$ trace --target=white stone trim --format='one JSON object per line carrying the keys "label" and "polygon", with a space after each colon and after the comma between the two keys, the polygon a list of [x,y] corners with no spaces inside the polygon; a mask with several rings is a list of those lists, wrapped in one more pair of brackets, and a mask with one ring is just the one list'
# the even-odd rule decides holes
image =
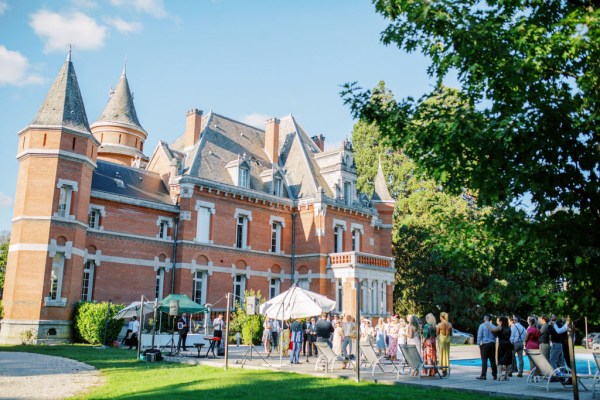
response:
{"label": "white stone trim", "polygon": [[63,187],[64,186],[69,186],[72,188],[73,192],[77,192],[78,190],[78,182],[76,181],[68,180],[60,178],[59,177],[56,188],[57,187],[59,189]]}
{"label": "white stone trim", "polygon": [[194,193],[194,184],[185,183],[184,184],[180,184],[180,197],[183,198],[192,198]]}
{"label": "white stone trim", "polygon": [[106,216],[105,206],[93,204],[90,203],[89,207],[89,211],[95,210],[99,211],[101,216],[104,217]]}
{"label": "white stone trim", "polygon": [[16,243],[18,244],[13,244],[9,245],[9,253],[11,252],[24,251],[35,251],[48,252],[49,248],[49,244],[44,244],[24,243]]}
{"label": "white stone trim", "polygon": [[237,220],[238,217],[244,215],[242,216],[246,216],[251,223],[252,219],[252,211],[239,208],[237,208],[235,209],[234,218]]}
{"label": "white stone trim", "polygon": [[154,256],[154,261],[153,259],[152,264],[154,271],[157,271],[162,268],[166,271],[170,271],[171,267],[172,269],[172,264],[169,258],[165,258],[164,262],[159,261],[159,257],[158,256]]}
{"label": "white stone trim", "polygon": [[375,245],[374,237],[373,239],[372,236],[369,240],[370,245],[373,246]]}
{"label": "white stone trim", "polygon": [[355,223],[351,223],[351,232],[352,230],[356,230],[360,231],[361,234],[364,234],[364,229],[362,224]]}
{"label": "white stone trim", "polygon": [[215,205],[214,203],[201,200],[197,200],[195,206],[195,210],[197,211],[202,207],[209,209],[211,214],[214,215],[216,212]]}
{"label": "white stone trim", "polygon": [[336,228],[334,227],[339,226],[345,231],[347,231],[347,225],[346,221],[334,218],[333,221],[332,228]]}
{"label": "white stone trim", "polygon": [[180,214],[180,220],[185,221],[190,221],[191,219],[191,212],[189,211],[181,211]]}
{"label": "white stone trim", "polygon": [[29,156],[51,157],[56,156],[61,159],[72,160],[84,163],[93,170],[97,168],[97,164],[90,158],[86,156],[69,151],[59,150],[41,149],[31,148],[17,154],[16,158],[20,161],[20,159]]}
{"label": "white stone trim", "polygon": [[275,216],[270,216],[269,223],[270,226],[274,225],[273,224],[273,222],[279,222],[283,228],[284,226],[285,228],[285,220],[283,217]]}
{"label": "white stone trim", "polygon": [[124,204],[128,204],[137,206],[147,208],[176,213],[179,212],[179,206],[145,200],[123,196],[96,190],[91,190],[91,197],[115,202]]}
{"label": "white stone trim", "polygon": [[167,222],[168,229],[169,228],[173,228],[173,218],[163,216],[159,216],[157,219],[156,224],[159,228],[159,232],[157,233],[155,237],[159,239],[167,240],[171,240],[172,238],[171,236],[167,235],[165,237],[161,237],[160,232],[160,226],[162,222]]}

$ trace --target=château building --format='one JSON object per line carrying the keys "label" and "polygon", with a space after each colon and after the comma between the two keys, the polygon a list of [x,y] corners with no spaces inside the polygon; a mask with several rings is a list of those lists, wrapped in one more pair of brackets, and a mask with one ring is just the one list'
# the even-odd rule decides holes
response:
{"label": "ch\u00e2teau building", "polygon": [[70,340],[73,308],[78,301],[108,301],[126,304],[144,297],[161,299],[171,293],[184,293],[200,304],[212,303],[212,311],[226,310],[225,294],[231,292],[241,301],[247,289],[260,290],[264,298],[271,298],[295,284],[337,300],[337,312],[354,313],[356,302],[355,281],[362,282],[362,312],[372,317],[390,315],[395,269],[391,255],[391,233],[394,204],[380,166],[372,199],[356,191],[357,174],[350,142],[346,141],[338,148],[326,150],[324,135],[309,136],[293,115],[267,120],[262,130],[211,111],[189,110],[185,116],[185,132],[172,143],[160,142],[149,157],[143,150],[148,135],[137,116],[125,69],[98,120],[89,125],[70,53],[32,122],[19,133],[17,156],[19,168],[3,302],[5,314],[0,331],[0,343],[20,342],[19,333],[27,329],[37,330],[38,342]]}

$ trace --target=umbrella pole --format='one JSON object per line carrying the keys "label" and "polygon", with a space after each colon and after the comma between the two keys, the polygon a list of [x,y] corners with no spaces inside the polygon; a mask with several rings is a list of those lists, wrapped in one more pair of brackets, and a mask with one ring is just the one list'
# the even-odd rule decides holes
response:
{"label": "umbrella pole", "polygon": [[153,309],[153,317],[152,336],[152,349],[154,349],[155,345],[155,339],[156,327],[157,307],[157,299],[155,299]]}
{"label": "umbrella pole", "polygon": [[[137,356],[136,360],[140,360],[140,352],[142,336],[141,333],[141,327],[139,327],[137,332],[138,336],[137,347],[137,353],[136,351]],[[142,320],[143,311],[144,297],[142,294],[141,297],[139,313],[138,321]]]}
{"label": "umbrella pole", "polygon": [[229,353],[228,350],[229,323],[230,317],[230,304],[231,294],[227,293],[226,297],[227,297],[226,321],[225,334],[225,343],[224,341],[225,349],[225,369],[227,372],[228,368]]}
{"label": "umbrella pole", "polygon": [[360,344],[359,346],[360,340],[360,317],[361,303],[360,305],[361,297],[361,283],[359,279],[357,279],[356,284],[356,330],[357,334],[356,335],[356,359],[355,357],[356,376],[357,382],[360,382]]}

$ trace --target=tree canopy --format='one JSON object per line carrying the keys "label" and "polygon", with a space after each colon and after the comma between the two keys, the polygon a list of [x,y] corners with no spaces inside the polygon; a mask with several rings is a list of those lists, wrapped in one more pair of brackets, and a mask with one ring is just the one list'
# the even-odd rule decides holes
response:
{"label": "tree canopy", "polygon": [[[408,52],[420,51],[431,60],[428,72],[437,84],[419,99],[407,98],[389,101],[389,94],[377,89],[365,92],[356,84],[347,84],[343,94],[355,115],[367,121],[376,122],[383,136],[413,160],[418,168],[451,193],[471,192],[479,207],[493,206],[494,211],[485,220],[485,234],[479,240],[455,241],[462,229],[474,229],[459,223],[452,227],[458,235],[450,236],[447,245],[490,265],[508,275],[530,279],[537,274],[552,287],[539,286],[540,296],[549,295],[556,310],[599,318],[597,303],[600,293],[600,239],[593,233],[600,224],[599,180],[600,166],[598,129],[600,90],[600,2],[588,0],[575,1],[507,0],[488,1],[456,0],[377,0],[374,8],[390,22],[382,34],[382,42]],[[443,83],[449,73],[456,73],[461,88],[447,88]],[[494,252],[485,252],[486,246],[494,246]]]}

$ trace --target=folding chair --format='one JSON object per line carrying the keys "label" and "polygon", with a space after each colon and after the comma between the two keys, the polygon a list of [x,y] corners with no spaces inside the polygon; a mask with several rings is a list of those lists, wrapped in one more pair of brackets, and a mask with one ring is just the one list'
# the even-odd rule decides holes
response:
{"label": "folding chair", "polygon": [[600,381],[600,353],[594,352],[593,355],[596,364],[597,370],[593,378],[592,397],[595,398],[596,388],[596,383]]}
{"label": "folding chair", "polygon": [[[316,372],[319,368],[323,368],[325,373],[329,371],[333,371],[334,366],[336,362],[344,362],[343,358],[336,356],[326,342],[315,342],[318,352],[318,357],[315,364],[315,370]],[[351,364],[351,361],[345,361],[347,362]]]}
{"label": "folding chair", "polygon": [[364,364],[368,368],[372,368],[372,377],[374,374],[377,366],[384,374],[386,372],[383,366],[392,366],[392,373],[395,371],[397,374],[399,371],[397,365],[394,361],[390,360],[386,360],[384,356],[379,357],[375,351],[370,343],[364,343],[362,342],[359,344],[362,358],[361,365]]}
{"label": "folding chair", "polygon": [[[534,382],[534,376],[538,375],[542,377],[542,383],[547,380],[546,387],[546,391],[549,391],[550,382],[559,382],[565,388],[568,381],[569,383],[572,377],[570,370],[566,367],[560,367],[555,369],[541,352],[540,350],[526,350],[526,354],[530,357],[531,362],[533,363],[533,367],[527,381],[528,384]],[[587,392],[587,389],[583,383],[578,379],[578,384],[582,386]]]}
{"label": "folding chair", "polygon": [[[438,365],[433,365],[425,364],[417,350],[415,345],[398,345],[411,371],[415,371],[420,381],[421,378],[421,370],[428,370],[433,369],[440,379],[444,378],[441,376]],[[399,370],[397,376],[399,379]]]}

